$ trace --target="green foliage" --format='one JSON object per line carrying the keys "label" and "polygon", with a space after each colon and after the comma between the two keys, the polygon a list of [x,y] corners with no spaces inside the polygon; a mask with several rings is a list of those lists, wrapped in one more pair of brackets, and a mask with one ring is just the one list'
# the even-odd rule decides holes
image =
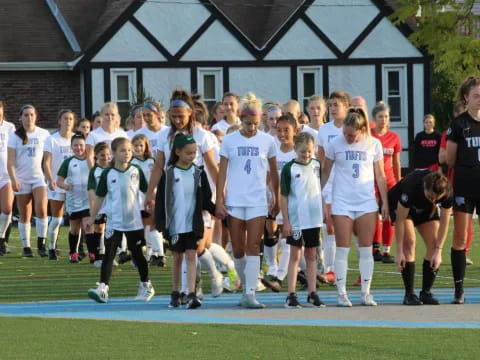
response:
{"label": "green foliage", "polygon": [[433,112],[438,119],[447,119],[451,117],[453,104],[458,86],[467,76],[480,73],[480,17],[472,13],[473,0],[458,1],[454,0],[441,0],[437,1],[427,0],[397,0],[394,5],[397,9],[391,17],[395,24],[416,21],[417,29],[411,34],[410,39],[414,44],[426,50],[433,60]]}

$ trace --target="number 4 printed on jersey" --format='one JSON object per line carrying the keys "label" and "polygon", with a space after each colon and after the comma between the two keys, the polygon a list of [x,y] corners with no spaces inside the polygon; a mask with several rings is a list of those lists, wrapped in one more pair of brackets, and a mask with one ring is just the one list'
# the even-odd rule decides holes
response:
{"label": "number 4 printed on jersey", "polygon": [[247,159],[247,160],[245,164],[244,169],[247,174],[250,174],[251,170],[251,159]]}

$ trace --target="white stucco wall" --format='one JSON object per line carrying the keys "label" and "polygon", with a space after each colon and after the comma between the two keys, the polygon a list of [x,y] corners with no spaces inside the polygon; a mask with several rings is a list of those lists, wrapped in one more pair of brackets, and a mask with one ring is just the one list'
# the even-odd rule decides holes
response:
{"label": "white stucco wall", "polygon": [[94,112],[100,109],[105,102],[104,97],[104,69],[91,69],[91,78],[92,100],[92,111]]}
{"label": "white stucco wall", "polygon": [[189,91],[191,86],[190,79],[190,68],[163,68],[159,69],[147,68],[143,70],[143,82],[147,95],[151,96],[160,101],[163,105],[168,107],[168,103],[172,93],[175,88],[183,88]]}

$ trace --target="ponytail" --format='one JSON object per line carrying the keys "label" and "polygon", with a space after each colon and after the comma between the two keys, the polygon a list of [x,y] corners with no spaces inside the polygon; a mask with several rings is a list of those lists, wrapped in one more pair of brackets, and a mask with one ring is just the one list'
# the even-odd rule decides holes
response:
{"label": "ponytail", "polygon": [[[25,129],[22,124],[15,132],[16,135],[22,140],[22,144],[25,145],[27,144],[29,140],[27,136],[27,134]],[[28,105],[23,105],[20,109],[20,116],[22,116],[25,109],[33,109],[36,115],[38,113],[33,105],[26,104]]]}

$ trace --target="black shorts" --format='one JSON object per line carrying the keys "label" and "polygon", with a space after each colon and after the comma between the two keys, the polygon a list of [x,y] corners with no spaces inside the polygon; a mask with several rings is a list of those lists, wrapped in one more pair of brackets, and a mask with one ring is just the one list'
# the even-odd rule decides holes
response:
{"label": "black shorts", "polygon": [[90,216],[89,209],[85,209],[77,212],[73,212],[69,214],[69,219],[72,220],[78,220],[83,218],[88,217]]}
{"label": "black shorts", "polygon": [[141,215],[142,219],[149,218],[151,215],[147,212],[145,210],[141,210]]}
{"label": "black shorts", "polygon": [[96,218],[95,219],[94,224],[98,225],[103,224],[105,224],[107,219],[105,214],[97,214]]}
{"label": "black shorts", "polygon": [[301,230],[294,230],[292,236],[287,237],[286,243],[292,246],[299,247],[305,246],[307,248],[312,248],[320,246],[320,229],[318,226],[317,228],[313,228]]}
{"label": "black shorts", "polygon": [[480,213],[480,199],[469,198],[463,197],[459,197],[455,196],[454,199],[453,210],[455,211],[462,212],[470,214],[474,214],[473,213],[476,208],[478,214],[479,211]]}
{"label": "black shorts", "polygon": [[145,241],[144,232],[143,228],[138,230],[126,231],[114,230],[107,234],[105,240],[106,243],[110,242],[114,242],[114,247],[120,247],[123,237],[124,233],[127,240],[127,247],[130,251],[134,251],[136,248],[145,246]]}
{"label": "black shorts", "polygon": [[192,232],[184,233],[171,236],[168,237],[169,250],[183,253],[187,250],[197,250],[198,244],[199,239],[194,236],[196,235]]}
{"label": "black shorts", "polygon": [[[438,211],[438,207],[433,214],[433,216],[430,211],[425,211],[418,213],[413,209],[410,209],[407,218],[413,221],[415,227],[426,223],[432,221],[438,221],[440,220]],[[390,208],[389,211],[391,223],[393,225],[395,224],[396,216],[396,209]]]}

